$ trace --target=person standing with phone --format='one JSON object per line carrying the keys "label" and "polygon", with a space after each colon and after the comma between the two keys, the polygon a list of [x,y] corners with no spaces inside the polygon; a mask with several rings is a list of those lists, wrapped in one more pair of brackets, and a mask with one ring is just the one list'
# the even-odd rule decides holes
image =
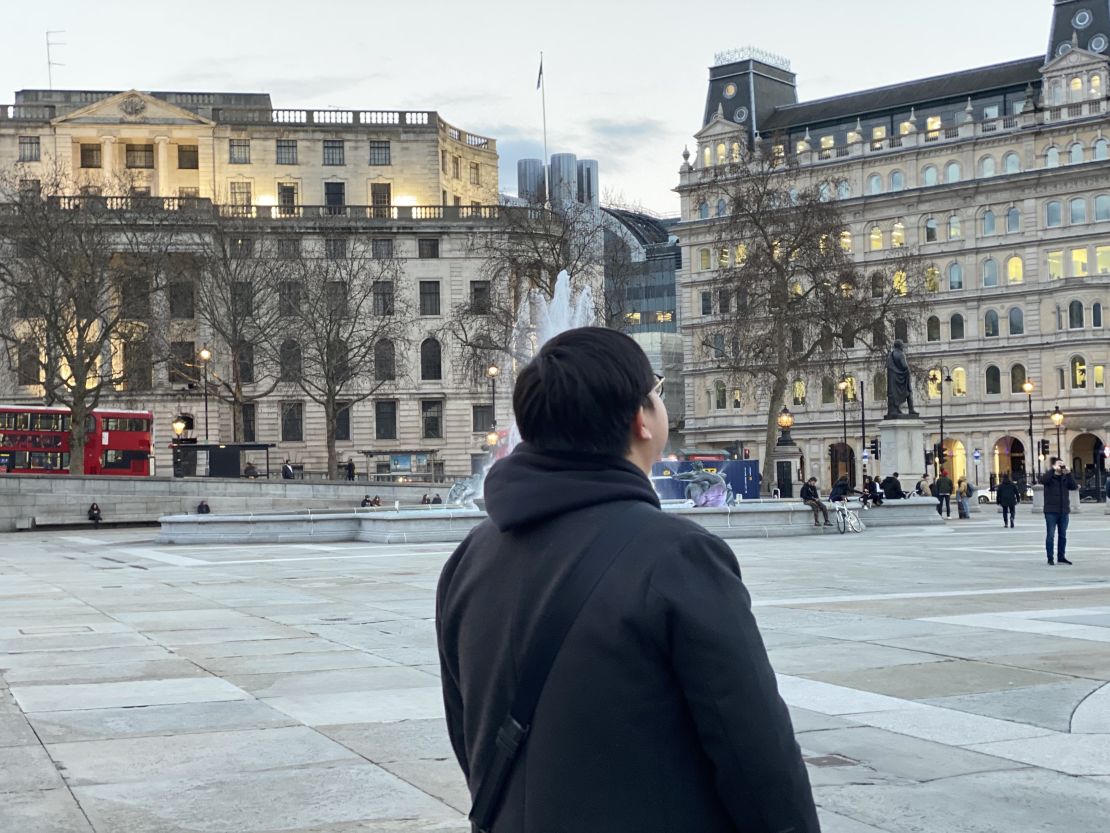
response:
{"label": "person standing with phone", "polygon": [[1044,513],[1046,525],[1046,552],[1048,565],[1054,565],[1054,542],[1055,544],[1055,561],[1062,565],[1073,564],[1066,557],[1067,532],[1070,516],[1070,492],[1078,490],[1078,486],[1072,474],[1066,467],[1063,461],[1051,456],[1049,470],[1042,476],[1041,483],[1044,488]]}

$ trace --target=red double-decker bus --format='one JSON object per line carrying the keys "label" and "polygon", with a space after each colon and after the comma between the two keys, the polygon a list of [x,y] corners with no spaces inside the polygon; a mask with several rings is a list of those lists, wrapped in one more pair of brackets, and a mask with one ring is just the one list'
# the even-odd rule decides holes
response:
{"label": "red double-decker bus", "polygon": [[[68,474],[70,465],[69,435],[71,418],[67,407],[0,405],[0,470],[12,474]],[[84,452],[84,474],[149,476],[152,444],[153,413],[145,411],[97,409],[89,416],[86,427],[86,444]]]}

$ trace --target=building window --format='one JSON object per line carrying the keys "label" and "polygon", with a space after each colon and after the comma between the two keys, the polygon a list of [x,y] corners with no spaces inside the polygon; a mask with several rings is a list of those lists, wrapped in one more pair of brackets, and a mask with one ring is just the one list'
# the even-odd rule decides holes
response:
{"label": "building window", "polygon": [[1003,158],[1004,173],[1009,174],[1016,174],[1021,172],[1021,164],[1019,155],[1013,152],[1009,152]]}
{"label": "building window", "polygon": [[397,416],[398,404],[396,400],[375,400],[375,438],[379,440],[397,440]]}
{"label": "building window", "polygon": [[178,168],[185,170],[195,170],[199,168],[199,150],[197,145],[178,145]]}
{"label": "building window", "polygon": [[442,379],[442,353],[439,341],[432,337],[423,341],[420,347],[420,371],[421,379],[427,381],[437,381]]}
{"label": "building window", "polygon": [[256,416],[256,405],[253,403],[246,403],[241,405],[241,420],[243,441],[250,443],[257,441]]}
{"label": "building window", "polygon": [[980,159],[979,170],[979,175],[983,178],[988,178],[996,175],[996,167],[994,157],[987,156]]}
{"label": "building window", "polygon": [[723,410],[727,408],[727,389],[723,381],[718,380],[714,383],[713,394],[713,407],[717,410]]}
{"label": "building window", "polygon": [[346,205],[345,192],[345,183],[341,182],[324,182],[324,188],[325,204],[328,214],[342,214]]}
{"label": "building window", "polygon": [[419,294],[420,314],[423,316],[436,316],[440,315],[440,281],[419,281]]}
{"label": "building window", "polygon": [[1045,164],[1045,168],[1054,168],[1059,166],[1060,160],[1059,150],[1053,146],[1046,149]]}
{"label": "building window", "polygon": [[470,281],[470,295],[469,304],[471,313],[481,315],[488,314],[491,309],[490,281]]}
{"label": "building window", "polygon": [[373,304],[373,311],[375,315],[382,316],[389,316],[394,314],[395,308],[394,283],[391,281],[375,281],[372,286]]}
{"label": "building window", "polygon": [[[852,232],[848,230],[841,231],[839,242],[842,250],[846,253],[851,254],[853,250],[853,237]],[[742,257],[740,253],[742,245],[737,247],[737,257],[736,264],[741,266],[746,256],[746,248]]]}
{"label": "building window", "polygon": [[982,287],[994,287],[998,286],[999,276],[998,265],[995,260],[989,258],[982,263]]}
{"label": "building window", "polygon": [[493,407],[490,405],[472,405],[472,432],[476,433],[483,432],[488,432],[494,428],[493,415]]}
{"label": "building window", "polygon": [[994,212],[988,208],[983,214],[982,219],[982,232],[984,236],[992,236],[996,234],[996,218]]}
{"label": "building window", "polygon": [[291,338],[287,338],[281,344],[279,350],[279,381],[284,382],[296,382],[300,380],[302,373],[302,355],[301,348],[298,342]]}
{"label": "building window", "polygon": [[806,385],[804,381],[800,379],[796,379],[792,384],[793,404],[796,406],[804,406],[806,403]]}
{"label": "building window", "polygon": [[[326,282],[324,288],[328,314],[333,320],[346,318],[349,314],[348,293],[348,284],[342,280],[331,280]],[[347,353],[344,349],[341,353]]]}
{"label": "building window", "polygon": [[925,243],[936,242],[938,238],[938,226],[937,221],[933,218],[928,218],[925,223]]}
{"label": "building window", "polygon": [[1084,277],[1088,276],[1088,252],[1086,248],[1078,248],[1070,250],[1071,270],[1072,277]]}
{"label": "building window", "polygon": [[298,145],[297,140],[291,139],[276,139],[276,163],[282,165],[298,165]]}
{"label": "building window", "polygon": [[900,171],[895,171],[890,174],[890,192],[899,192],[905,189],[905,179],[904,174]]}
{"label": "building window", "polygon": [[[925,269],[924,276],[924,281],[925,289],[932,294],[940,291],[940,274],[938,269],[934,265],[930,265]],[[904,292],[899,294],[905,294]]]}
{"label": "building window", "polygon": [[18,140],[19,156],[18,162],[32,162],[40,160],[40,138],[36,136],[20,136]]}
{"label": "building window", "polygon": [[1102,319],[1102,304],[1098,302],[1092,303],[1092,327],[1098,329],[1102,328],[1103,324]]}
{"label": "building window", "polygon": [[1075,390],[1087,388],[1087,378],[1086,363],[1084,358],[1080,356],[1074,356],[1070,362],[1070,387]]}
{"label": "building window", "polygon": [[474,186],[478,186],[481,184],[480,169],[480,164],[477,162],[471,162],[469,166],[470,180],[470,184]]}
{"label": "building window", "polygon": [[963,340],[965,337],[965,321],[963,316],[957,313],[952,316],[950,320],[950,340]]}
{"label": "building window", "polygon": [[299,314],[301,308],[302,284],[297,281],[281,281],[278,286],[278,313],[284,317],[293,317]]}
{"label": "building window", "polygon": [[1086,201],[1081,198],[1076,198],[1069,201],[1069,224],[1079,224],[1086,223]]}
{"label": "building window", "polygon": [[704,198],[698,204],[697,209],[698,219],[709,219],[710,211],[708,203]]}
{"label": "building window", "polygon": [[389,140],[370,140],[369,145],[369,164],[375,166],[386,166],[391,165],[391,149]]}
{"label": "building window", "polygon": [[1096,264],[1097,274],[1103,275],[1110,274],[1110,246],[1098,246],[1096,249]]}
{"label": "building window", "polygon": [[194,368],[196,356],[195,343],[191,341],[171,342],[170,347],[169,378],[170,384],[183,385],[193,384],[197,380]]}
{"label": "building window", "polygon": [[930,316],[927,321],[927,342],[939,342],[941,337],[940,332],[940,321],[938,317],[934,316]]}
{"label": "building window", "polygon": [[347,258],[347,240],[344,238],[326,238],[324,242],[325,246],[325,258],[329,260],[341,260]]}
{"label": "building window", "polygon": [[351,402],[337,401],[335,404],[336,408],[335,412],[334,435],[335,440],[340,441],[351,441]]}
{"label": "building window", "polygon": [[703,291],[700,293],[701,313],[704,316],[713,314],[712,294],[710,291]]}
{"label": "building window", "polygon": [[953,241],[962,239],[962,225],[960,217],[957,215],[951,215],[948,220],[948,239]]}
{"label": "building window", "polygon": [[393,341],[386,339],[381,339],[374,345],[374,378],[378,381],[393,381],[396,377],[396,349]]}
{"label": "building window", "polygon": [[1106,195],[1100,195],[1095,198],[1095,221],[1101,221],[1110,220],[1110,196]]}
{"label": "building window", "polygon": [[999,368],[993,365],[988,365],[985,371],[985,390],[988,395],[1001,395],[1001,376]]}
{"label": "building window", "polygon": [[992,310],[988,310],[985,314],[984,319],[984,337],[999,337],[999,317],[996,311]]}
{"label": "building window", "polygon": [[1080,164],[1084,162],[1084,149],[1081,143],[1076,142],[1072,144],[1069,150],[1069,164]]}
{"label": "building window", "polygon": [[127,168],[134,169],[150,169],[154,168],[154,146],[151,144],[140,145],[136,144],[127,144],[125,148],[125,163]]}
{"label": "building window", "polygon": [[1093,367],[1094,383],[1094,388],[1100,390],[1105,389],[1105,365],[1097,365]]}
{"label": "building window", "polygon": [[80,144],[80,167],[86,169],[102,167],[102,149],[100,144]]}
{"label": "building window", "polygon": [[[17,375],[19,385],[38,385],[41,381],[40,351],[36,343],[29,340],[19,341]],[[130,373],[130,366],[127,361],[126,349],[134,346],[128,343],[125,348],[125,368]]]}
{"label": "building window", "polygon": [[711,257],[710,250],[704,248],[699,251],[699,266],[702,272],[711,268]]}
{"label": "building window", "polygon": [[323,164],[331,166],[344,165],[345,159],[344,140],[323,140]]}
{"label": "building window", "polygon": [[[125,389],[129,391],[150,391],[153,386],[153,362],[150,342],[145,339],[124,343],[123,360],[125,379]],[[26,381],[20,384],[28,384]]]}
{"label": "building window", "polygon": [[1061,249],[1057,251],[1049,251],[1046,256],[1047,262],[1047,272],[1049,280],[1058,280],[1064,278],[1064,253]]}
{"label": "building window", "polygon": [[245,384],[250,384],[255,382],[255,356],[254,345],[248,342],[241,342],[235,351],[235,357],[238,363],[239,377],[239,381]]}
{"label": "building window", "polygon": [[961,182],[962,174],[962,168],[958,162],[951,162],[947,164],[945,171],[945,182],[951,184]]}
{"label": "building window", "polygon": [[1008,318],[1008,327],[1010,336],[1024,335],[1024,318],[1022,308],[1014,307],[1009,311]]}
{"label": "building window", "polygon": [[1011,381],[1011,393],[1016,394],[1024,393],[1023,388],[1027,378],[1027,374],[1024,365],[1020,364],[1015,364],[1011,369],[1010,373]]}
{"label": "building window", "polygon": [[1096,161],[1101,161],[1110,159],[1110,142],[1104,138],[1100,138],[1093,144],[1093,156]]}
{"label": "building window", "polygon": [[891,239],[891,244],[892,248],[897,248],[905,246],[905,226],[903,222],[898,221],[892,226]]}
{"label": "building window", "polygon": [[1007,278],[1009,284],[1019,284],[1023,282],[1023,262],[1021,258],[1017,256],[1012,256],[1007,261]]}
{"label": "building window", "polygon": [[171,319],[186,320],[195,318],[195,289],[193,281],[175,281],[168,284],[168,292],[169,310]]}
{"label": "building window", "polygon": [[281,412],[281,441],[286,442],[298,442],[303,441],[303,402],[282,402],[280,406]]}
{"label": "building window", "polygon": [[238,181],[233,181],[229,183],[229,193],[231,205],[239,207],[248,207],[252,205],[252,185],[250,182]]}
{"label": "building window", "polygon": [[877,251],[883,249],[883,233],[880,227],[876,226],[871,229],[869,236],[869,249],[872,251]]}
{"label": "building window", "polygon": [[964,288],[962,268],[959,263],[955,262],[949,265],[947,272],[949,290],[961,290]]}
{"label": "building window", "polygon": [[229,139],[229,164],[250,164],[250,139]]}
{"label": "building window", "polygon": [[456,180],[461,179],[461,157],[457,156],[452,156],[452,178]]}
{"label": "building window", "polygon": [[928,187],[938,185],[939,179],[938,169],[935,166],[929,165],[924,168],[922,174],[922,185]]}
{"label": "building window", "polygon": [[422,438],[427,439],[443,439],[443,400],[420,400],[421,414]]}
{"label": "building window", "polygon": [[392,215],[392,186],[388,183],[375,183],[370,185],[370,192],[372,212],[373,219],[391,219]]}
{"label": "building window", "polygon": [[418,239],[418,257],[422,259],[432,259],[440,257],[440,248],[438,239]]}
{"label": "building window", "polygon": [[1082,301],[1074,300],[1069,303],[1068,314],[1069,329],[1083,329],[1085,325],[1085,310]]}
{"label": "building window", "polygon": [[371,242],[371,255],[374,260],[388,260],[393,258],[393,239],[373,239]]}
{"label": "building window", "polygon": [[832,404],[835,400],[835,387],[832,379],[828,377],[824,377],[821,384],[822,390],[822,404]]}

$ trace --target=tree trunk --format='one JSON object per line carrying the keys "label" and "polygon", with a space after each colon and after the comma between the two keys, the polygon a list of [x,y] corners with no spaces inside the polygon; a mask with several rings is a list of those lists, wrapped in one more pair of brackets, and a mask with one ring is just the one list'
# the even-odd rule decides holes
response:
{"label": "tree trunk", "polygon": [[325,417],[325,433],[327,453],[327,477],[333,480],[337,478],[337,462],[335,428],[335,417],[336,403],[334,397],[325,397],[324,407]]}
{"label": "tree trunk", "polygon": [[771,453],[777,441],[777,418],[782,408],[787,387],[785,377],[776,377],[773,382],[768,404],[765,440],[765,451],[762,468],[761,492],[770,494],[774,486],[776,475]]}
{"label": "tree trunk", "polygon": [[88,412],[83,406],[75,403],[71,410],[71,420],[69,438],[70,453],[69,462],[69,474],[74,475],[81,475],[85,474],[84,459],[87,438],[86,431],[86,425],[88,418]]}

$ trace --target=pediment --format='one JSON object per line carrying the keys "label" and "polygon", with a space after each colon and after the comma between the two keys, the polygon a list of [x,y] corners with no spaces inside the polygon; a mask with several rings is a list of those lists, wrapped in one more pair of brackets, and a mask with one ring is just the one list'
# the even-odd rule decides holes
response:
{"label": "pediment", "polygon": [[1103,55],[1074,46],[1071,50],[1047,63],[1040,71],[1042,75],[1046,75],[1096,67],[1105,67],[1110,59]]}
{"label": "pediment", "polygon": [[721,108],[719,108],[717,114],[702,128],[695,135],[695,139],[700,140],[711,138],[730,136],[735,136],[744,132],[744,127],[731,122],[726,119]]}
{"label": "pediment", "polygon": [[199,115],[136,90],[130,90],[109,97],[55,119],[53,124],[114,124],[187,125],[211,125],[215,123]]}

